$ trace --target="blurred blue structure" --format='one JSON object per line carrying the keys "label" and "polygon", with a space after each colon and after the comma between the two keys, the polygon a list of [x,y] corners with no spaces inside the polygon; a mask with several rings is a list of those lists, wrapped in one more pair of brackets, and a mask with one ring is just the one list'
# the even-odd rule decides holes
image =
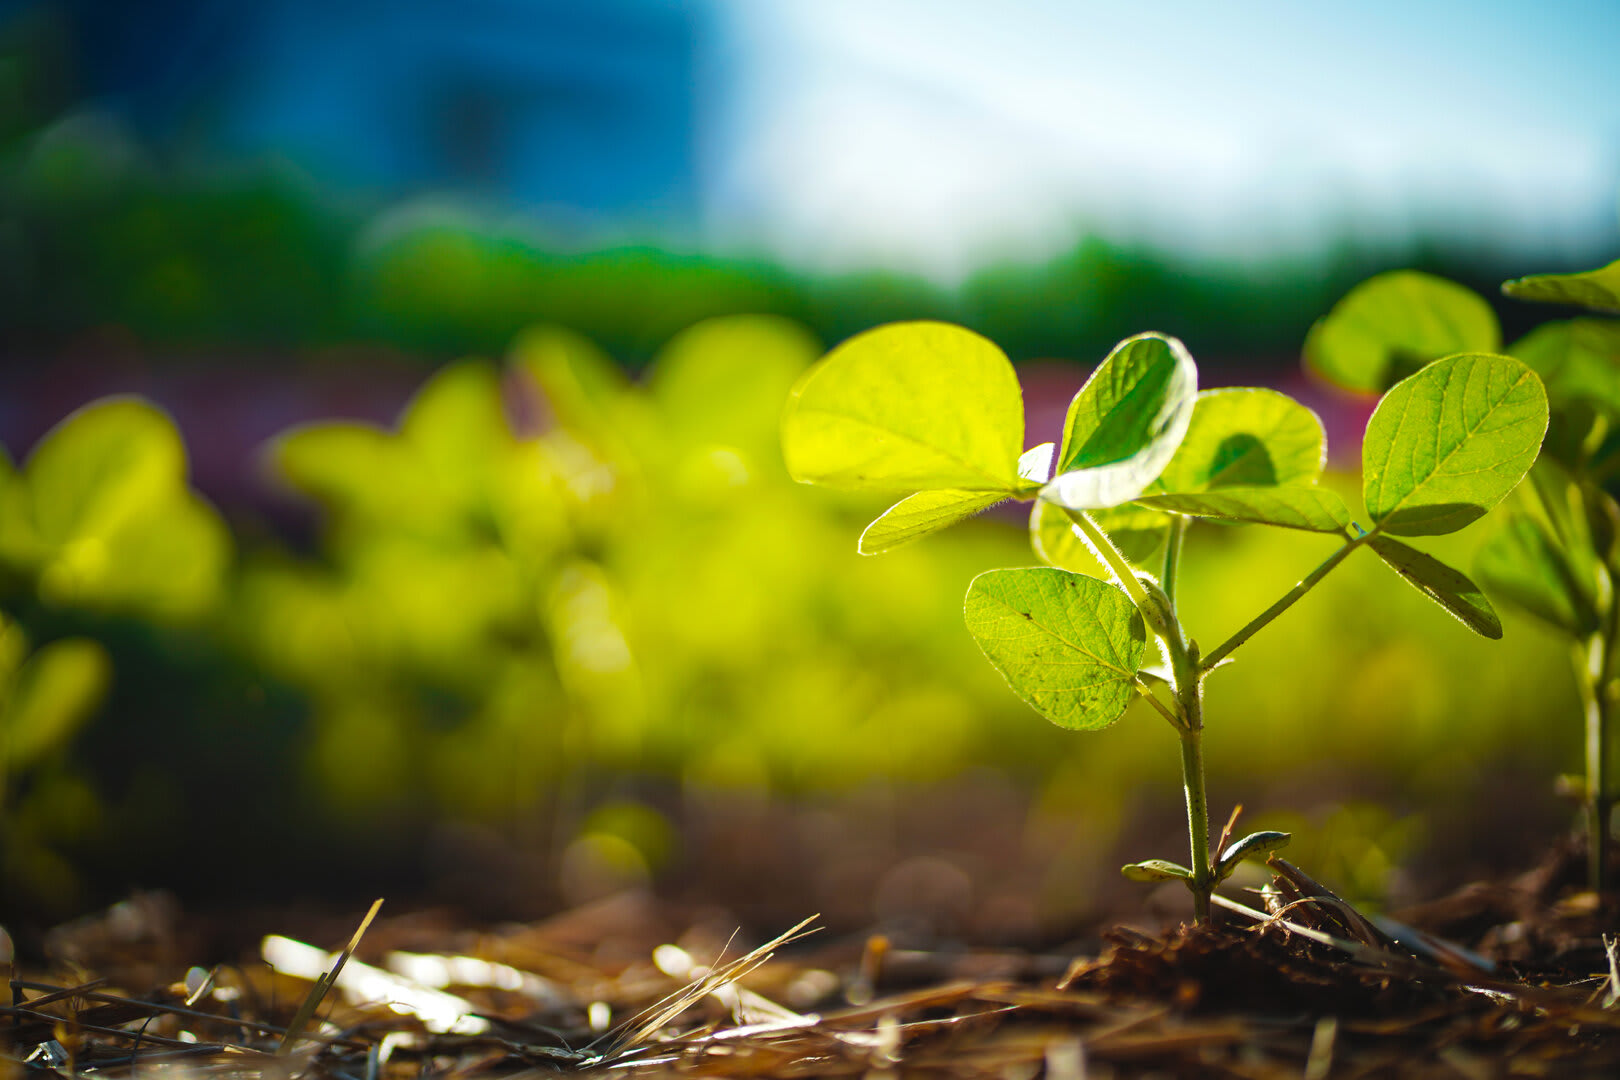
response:
{"label": "blurred blue structure", "polygon": [[681,220],[695,209],[700,96],[713,96],[708,6],[669,0],[420,0],[48,0],[37,6],[65,13],[82,67],[79,73],[83,95],[168,150],[214,159],[273,154],[327,181],[388,191],[447,190],[555,212]]}

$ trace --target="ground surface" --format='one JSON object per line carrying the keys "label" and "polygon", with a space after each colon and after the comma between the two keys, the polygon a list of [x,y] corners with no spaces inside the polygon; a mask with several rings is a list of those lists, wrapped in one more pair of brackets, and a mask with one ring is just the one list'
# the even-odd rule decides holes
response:
{"label": "ground surface", "polygon": [[[431,913],[377,918],[350,959],[335,952],[357,924],[311,945],[271,937],[243,963],[203,967],[185,917],[160,897],[142,896],[50,935],[43,960],[18,967],[0,1033],[10,1059],[37,1073],[125,1075],[179,1067],[188,1074],[334,1077],[351,1080],[570,1072],[608,1076],[1059,1078],[1128,1077],[1609,1077],[1620,1075],[1620,981],[1603,934],[1620,925],[1620,904],[1581,890],[1579,852],[1566,845],[1525,875],[1471,887],[1390,920],[1365,919],[1283,863],[1269,897],[1233,895],[1213,926],[1153,934],[1117,928],[1083,956],[958,948],[904,951],[878,938],[821,939],[800,929],[750,952],[719,918],[629,892],[538,923],[474,932]],[[336,964],[341,969],[312,1014],[314,979]]]}

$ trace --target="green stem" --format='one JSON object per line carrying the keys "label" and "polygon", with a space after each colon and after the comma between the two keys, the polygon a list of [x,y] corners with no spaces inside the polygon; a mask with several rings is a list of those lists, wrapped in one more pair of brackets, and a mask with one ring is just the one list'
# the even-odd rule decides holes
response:
{"label": "green stem", "polygon": [[1140,610],[1148,603],[1147,595],[1133,568],[1099,526],[1083,511],[1063,507],[1064,512],[1072,523],[1078,528],[1091,547]]}
{"label": "green stem", "polygon": [[1607,754],[1610,700],[1604,684],[1608,663],[1608,639],[1601,631],[1575,650],[1576,673],[1585,719],[1585,737],[1588,849],[1588,885],[1595,892],[1602,892],[1605,885],[1605,856],[1607,847],[1610,806],[1607,771]]}
{"label": "green stem", "polygon": [[1188,519],[1173,515],[1166,544],[1163,573],[1161,577],[1161,586],[1171,605],[1176,604],[1176,591],[1179,575],[1179,565]]}
{"label": "green stem", "polygon": [[1185,724],[1178,729],[1189,836],[1190,862],[1193,877],[1189,885],[1193,898],[1196,919],[1201,925],[1210,922],[1210,899],[1215,883],[1210,853],[1208,801],[1202,750],[1202,676],[1196,656],[1196,647],[1187,645],[1177,624],[1173,637],[1168,642],[1179,707]]}
{"label": "green stem", "polygon": [[1182,729],[1179,733],[1185,798],[1187,807],[1189,838],[1193,877],[1189,884],[1193,898],[1195,917],[1198,923],[1207,924],[1210,920],[1210,900],[1214,886],[1214,877],[1209,849],[1209,820],[1202,751],[1202,729]]}
{"label": "green stem", "polygon": [[1368,533],[1346,541],[1339,549],[1274,603],[1204,658],[1200,669],[1207,673],[1260,630],[1273,621],[1307,593],[1352,552],[1374,534]]}

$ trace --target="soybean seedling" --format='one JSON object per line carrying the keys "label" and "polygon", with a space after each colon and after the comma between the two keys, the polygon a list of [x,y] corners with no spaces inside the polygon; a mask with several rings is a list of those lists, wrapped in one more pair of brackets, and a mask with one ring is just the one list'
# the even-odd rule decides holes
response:
{"label": "soybean seedling", "polygon": [[[1620,615],[1615,608],[1614,583],[1620,572],[1620,503],[1620,320],[1588,317],[1542,324],[1507,349],[1543,379],[1552,417],[1540,455],[1500,525],[1478,551],[1474,572],[1489,593],[1544,623],[1568,642],[1583,713],[1585,777],[1576,783],[1586,810],[1589,887],[1603,889],[1603,860],[1614,795],[1608,773],[1611,716],[1620,700]],[[1495,315],[1482,297],[1453,282],[1405,270],[1375,277],[1354,288],[1313,331],[1306,357],[1326,378],[1353,389],[1377,391],[1391,368],[1419,368],[1447,352],[1468,348],[1496,350],[1500,336]],[[1504,284],[1508,295],[1620,312],[1620,262],[1590,273],[1526,278]]]}
{"label": "soybean seedling", "polygon": [[[869,525],[858,546],[867,555],[892,549],[1008,499],[1033,504],[1031,528],[1038,554],[1060,563],[1065,545],[1089,546],[1110,575],[1107,581],[1052,566],[987,571],[972,581],[965,602],[966,627],[1018,697],[1060,727],[1095,731],[1116,722],[1135,698],[1145,700],[1178,734],[1189,831],[1189,866],[1155,858],[1123,868],[1134,880],[1181,880],[1191,892],[1197,920],[1209,921],[1211,892],[1247,857],[1264,855],[1288,842],[1287,833],[1253,833],[1212,854],[1202,752],[1204,684],[1210,673],[1358,548],[1369,547],[1398,573],[1479,633],[1499,637],[1501,624],[1467,577],[1394,538],[1454,531],[1482,515],[1513,489],[1534,458],[1548,420],[1545,396],[1536,375],[1514,358],[1485,354],[1462,354],[1422,369],[1390,390],[1373,416],[1363,445],[1368,529],[1355,523],[1341,498],[1318,485],[1326,439],[1314,413],[1284,395],[1263,388],[1198,392],[1196,364],[1180,341],[1157,333],[1141,334],[1117,345],[1070,403],[1061,442],[1023,450],[1023,398],[1011,363],[992,342],[957,326],[923,322],[887,325],[854,337],[817,362],[795,385],[783,417],[784,457],[796,480],[851,489],[914,491]],[[1206,653],[1184,631],[1175,595],[1183,541],[1189,522],[1203,518],[1300,530],[1337,538],[1339,546],[1321,565],[1226,641]],[[1145,562],[1162,547],[1151,574],[1131,562]]]}

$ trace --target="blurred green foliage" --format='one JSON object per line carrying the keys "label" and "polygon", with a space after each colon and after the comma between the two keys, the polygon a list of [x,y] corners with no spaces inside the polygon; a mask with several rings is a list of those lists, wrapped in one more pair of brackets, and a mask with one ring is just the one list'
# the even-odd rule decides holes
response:
{"label": "blurred green foliage", "polygon": [[[293,429],[274,441],[267,460],[284,483],[322,508],[314,549],[251,542],[236,557],[216,515],[184,486],[184,453],[163,415],[127,398],[91,406],[65,421],[6,482],[6,605],[46,643],[91,633],[111,650],[113,694],[33,785],[39,800],[12,803],[10,830],[67,868],[127,875],[133,846],[145,881],[183,866],[202,829],[281,845],[292,865],[363,837],[417,837],[432,821],[546,820],[625,872],[669,859],[668,832],[647,817],[660,789],[790,795],[947,781],[969,767],[995,769],[1040,792],[1030,843],[1048,851],[1053,820],[1095,852],[1130,820],[1121,807],[1177,806],[1172,735],[1161,723],[1123,724],[1080,743],[1028,718],[961,629],[961,584],[982,569],[1030,562],[1024,528],[991,516],[876,560],[858,556],[849,538],[882,504],[793,485],[776,450],[779,405],[820,346],[796,324],[765,316],[706,321],[674,337],[637,382],[578,334],[544,327],[520,336],[503,366],[467,360],[429,378],[392,429],[336,421]],[[1325,812],[1347,789],[1387,800],[1384,820],[1439,822],[1482,799],[1492,768],[1546,776],[1578,759],[1577,734],[1553,723],[1570,696],[1552,636],[1510,622],[1515,648],[1492,654],[1370,560],[1353,560],[1217,677],[1208,765],[1217,815],[1241,789],[1257,826]],[[1190,538],[1183,588],[1197,638],[1221,641],[1322,557],[1295,534],[1210,527]],[[1346,828],[1336,832],[1367,883],[1418,843],[1404,826],[1401,849],[1377,856]],[[1071,911],[1093,886],[1060,858],[1050,868],[1052,903]],[[44,857],[7,889],[72,899],[71,881],[51,883]],[[1468,541],[1441,537],[1436,554],[1466,561]],[[85,702],[104,670],[77,677]]]}

